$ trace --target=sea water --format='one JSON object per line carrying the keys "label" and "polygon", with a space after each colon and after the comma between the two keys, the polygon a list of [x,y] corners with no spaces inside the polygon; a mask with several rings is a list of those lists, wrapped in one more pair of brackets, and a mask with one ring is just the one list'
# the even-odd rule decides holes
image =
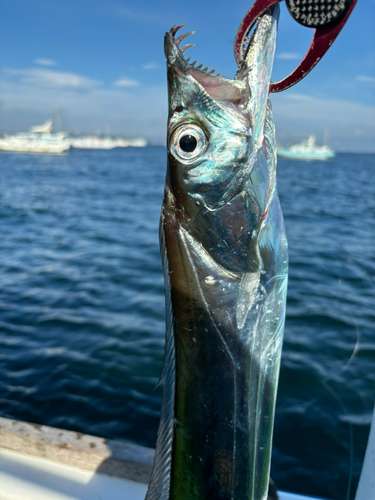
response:
{"label": "sea water", "polygon": [[[125,439],[151,447],[155,446],[162,391],[159,381],[163,359],[164,333],[164,289],[158,239],[158,224],[165,177],[166,153],[162,146],[101,151],[73,151],[61,156],[0,153],[0,415],[116,439]],[[289,241],[290,267],[286,325],[275,423],[272,475],[279,488],[338,500],[353,498],[365,450],[375,393],[375,155],[339,154],[335,159],[325,162],[306,162],[283,159],[278,160],[278,187]]]}

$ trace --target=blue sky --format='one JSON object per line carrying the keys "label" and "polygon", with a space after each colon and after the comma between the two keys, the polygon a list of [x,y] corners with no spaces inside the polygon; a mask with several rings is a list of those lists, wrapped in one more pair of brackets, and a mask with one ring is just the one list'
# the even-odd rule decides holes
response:
{"label": "blue sky", "polygon": [[[167,106],[163,36],[172,24],[186,23],[186,30],[197,31],[190,41],[197,46],[188,50],[193,58],[233,78],[236,69],[232,48],[235,33],[241,20],[251,3],[246,1],[158,0],[121,1],[87,0],[4,0],[0,7],[0,132],[21,131],[55,116],[56,105],[61,105],[64,127],[78,133],[110,133],[115,135],[144,136],[153,142],[164,143]],[[306,79],[288,91],[272,96],[278,141],[283,144],[300,140],[314,132],[322,142],[324,127],[329,129],[329,143],[340,151],[375,151],[375,0],[358,0],[358,4],[344,29],[324,58]],[[273,79],[281,78],[293,69],[307,50],[313,31],[298,25],[290,16],[282,3]]]}

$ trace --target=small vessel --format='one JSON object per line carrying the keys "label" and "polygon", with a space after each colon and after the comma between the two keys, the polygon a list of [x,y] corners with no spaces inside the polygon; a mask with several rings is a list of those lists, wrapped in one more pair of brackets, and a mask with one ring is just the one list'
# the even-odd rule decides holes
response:
{"label": "small vessel", "polygon": [[72,148],[79,149],[90,149],[94,150],[99,149],[104,150],[108,150],[112,149],[116,147],[111,139],[98,137],[99,136],[85,136],[87,137],[69,138],[69,142]]}
{"label": "small vessel", "polygon": [[21,133],[14,135],[8,135],[0,138],[0,150],[4,151],[33,153],[61,153],[70,149],[70,144],[68,141],[64,132],[52,133],[53,128],[52,121],[46,121],[43,125],[32,127],[28,133]]}
{"label": "small vessel", "polygon": [[146,140],[142,138],[127,139],[123,138],[119,138],[117,139],[113,139],[116,144],[115,148],[116,147],[145,147],[147,144]]}
{"label": "small vessel", "polygon": [[144,147],[148,144],[144,139],[140,138],[136,139],[112,138],[104,138],[97,136],[86,136],[84,137],[69,138],[69,142],[71,146],[76,149],[92,149],[94,150],[98,149],[107,150],[113,149],[119,147]]}
{"label": "small vessel", "polygon": [[285,148],[281,147],[277,148],[277,156],[285,158],[303,160],[327,160],[333,158],[335,155],[335,151],[328,147],[327,145],[319,146],[316,145],[316,138],[314,135],[310,135],[310,137],[298,144],[288,146]]}

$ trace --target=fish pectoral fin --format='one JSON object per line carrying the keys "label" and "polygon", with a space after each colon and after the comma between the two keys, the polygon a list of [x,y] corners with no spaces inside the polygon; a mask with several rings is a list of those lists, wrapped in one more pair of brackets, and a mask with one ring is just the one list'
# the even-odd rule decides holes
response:
{"label": "fish pectoral fin", "polygon": [[250,310],[254,304],[257,294],[259,288],[260,278],[260,271],[252,273],[244,273],[241,280],[238,291],[236,312],[236,316],[237,326],[240,330],[243,328],[247,317]]}

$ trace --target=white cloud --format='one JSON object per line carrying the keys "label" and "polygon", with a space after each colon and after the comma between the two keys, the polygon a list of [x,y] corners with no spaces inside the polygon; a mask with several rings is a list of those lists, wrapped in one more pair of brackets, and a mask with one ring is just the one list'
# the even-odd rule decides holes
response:
{"label": "white cloud", "polygon": [[[24,73],[20,74],[16,73],[0,80],[1,109],[2,113],[0,133],[6,132],[11,133],[28,130],[32,126],[54,117],[56,105],[60,105],[62,110],[63,127],[76,132],[89,133],[105,131],[108,126],[115,135],[143,136],[164,144],[166,129],[167,101],[166,85],[143,85],[132,87],[104,86],[94,85],[86,92],[72,92],[76,87],[51,85],[47,86],[35,85],[35,79],[28,80]],[[350,101],[322,99],[289,90],[283,93],[271,95],[275,118],[277,139],[280,144],[294,143],[306,138],[312,133],[318,137],[318,143],[322,142],[324,128],[328,127],[330,134],[329,144],[339,151],[360,151],[375,152],[375,107]]]}
{"label": "white cloud", "polygon": [[144,70],[155,70],[160,68],[160,65],[158,63],[150,62],[151,63],[147,63],[142,66]]}
{"label": "white cloud", "polygon": [[357,78],[358,81],[370,83],[375,83],[375,77],[364,75],[358,75]]}
{"label": "white cloud", "polygon": [[1,112],[0,133],[13,133],[27,130],[34,125],[54,118],[56,105],[61,106],[63,127],[74,132],[86,134],[104,132],[110,128],[112,135],[126,135],[132,137],[141,136],[153,141],[164,143],[166,130],[167,94],[165,86],[143,86],[131,88],[106,87],[95,87],[87,92],[72,92],[71,89],[54,87],[44,88],[22,82],[15,82],[11,80],[0,80]]}
{"label": "white cloud", "polygon": [[56,66],[57,63],[53,60],[49,59],[39,58],[34,61],[34,62],[39,65],[44,66]]}
{"label": "white cloud", "polygon": [[101,84],[101,82],[72,73],[60,72],[44,69],[29,68],[31,69],[5,69],[4,72],[6,76],[15,77],[19,77],[20,82],[30,85],[40,87],[61,88],[79,90],[86,90],[94,88]]}
{"label": "white cloud", "polygon": [[119,87],[136,87],[140,85],[140,83],[139,81],[125,78],[122,78],[114,82],[114,86]]}
{"label": "white cloud", "polygon": [[155,10],[140,8],[122,6],[115,9],[115,14],[119,17],[144,24],[161,25],[164,29],[166,25],[170,26],[171,21],[167,19],[171,16],[170,15],[166,15],[158,12]]}
{"label": "white cloud", "polygon": [[276,53],[276,59],[289,60],[294,60],[299,59],[300,55],[297,53],[284,52],[280,53]]}
{"label": "white cloud", "polygon": [[[297,142],[313,134],[317,136],[320,142],[323,137],[323,132],[325,128],[329,129],[330,135],[330,145],[340,151],[352,151],[375,152],[375,107],[359,103],[342,100],[316,98],[311,96],[286,92],[285,93],[273,94],[271,98],[274,112],[277,138],[280,143]],[[359,129],[361,133],[357,134]]]}
{"label": "white cloud", "polygon": [[312,97],[308,95],[302,94],[290,93],[292,94],[286,94],[283,96],[286,100],[303,101],[307,101],[312,100]]}

